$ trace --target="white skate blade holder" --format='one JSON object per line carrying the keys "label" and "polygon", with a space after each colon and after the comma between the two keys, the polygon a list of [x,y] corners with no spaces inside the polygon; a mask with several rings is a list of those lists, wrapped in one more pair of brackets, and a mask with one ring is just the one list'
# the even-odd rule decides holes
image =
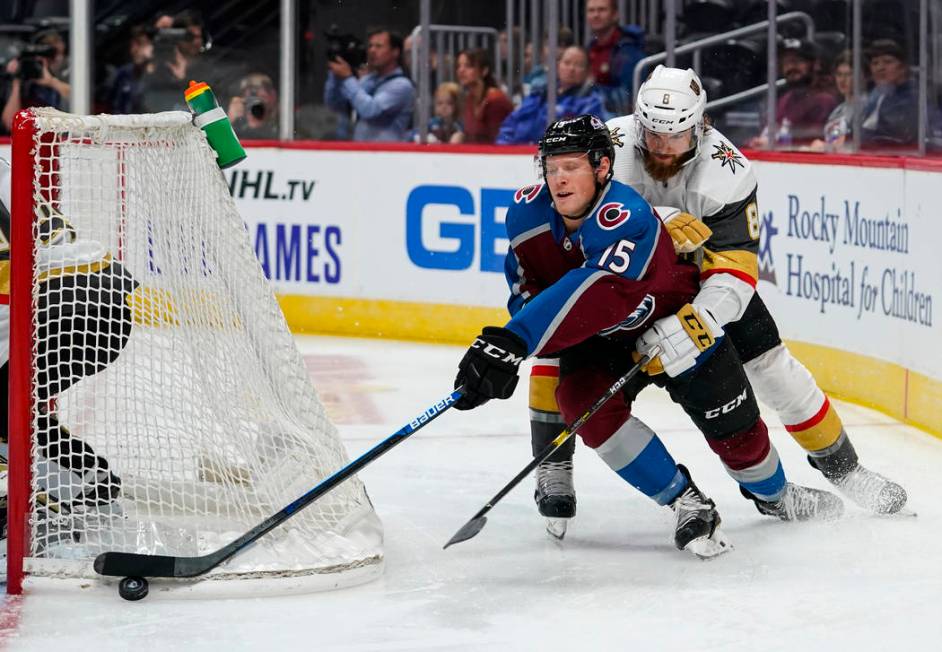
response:
{"label": "white skate blade holder", "polygon": [[546,520],[546,530],[549,535],[557,540],[562,541],[567,531],[568,523],[571,519],[563,518],[548,518]]}
{"label": "white skate blade holder", "polygon": [[701,559],[710,559],[728,552],[734,548],[722,529],[716,528],[711,536],[707,537],[702,537],[690,541],[684,549],[690,552]]}

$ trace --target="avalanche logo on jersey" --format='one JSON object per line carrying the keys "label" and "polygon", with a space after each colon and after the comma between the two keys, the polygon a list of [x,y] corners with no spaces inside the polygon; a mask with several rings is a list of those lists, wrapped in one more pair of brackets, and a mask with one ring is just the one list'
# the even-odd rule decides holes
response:
{"label": "avalanche logo on jersey", "polygon": [[621,330],[628,331],[635,329],[643,325],[649,316],[653,313],[655,306],[655,297],[650,294],[646,294],[636,309],[623,321],[607,329],[600,331],[600,335],[607,336]]}
{"label": "avalanche logo on jersey", "polygon": [[531,203],[539,194],[544,184],[538,184],[536,185],[528,186],[517,190],[514,196],[514,200],[518,205],[522,200],[526,203]]}
{"label": "avalanche logo on jersey", "polygon": [[736,166],[745,167],[741,160],[741,156],[735,151],[725,142],[722,141],[718,144],[713,145],[716,151],[710,157],[721,162],[721,167],[725,167],[728,165],[734,176],[736,172]]}
{"label": "avalanche logo on jersey", "polygon": [[619,202],[609,202],[600,207],[597,213],[597,221],[602,228],[608,230],[613,230],[619,226],[630,217],[631,211],[624,208],[623,204]]}

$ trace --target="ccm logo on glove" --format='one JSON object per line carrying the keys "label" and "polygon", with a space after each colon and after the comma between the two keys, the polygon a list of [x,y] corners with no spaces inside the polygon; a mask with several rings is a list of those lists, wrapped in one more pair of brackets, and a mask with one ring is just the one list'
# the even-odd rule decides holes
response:
{"label": "ccm logo on glove", "polygon": [[700,315],[695,312],[691,306],[687,305],[677,315],[690,338],[695,342],[697,347],[700,351],[704,351],[715,343],[715,339],[707,329],[701,320]]}
{"label": "ccm logo on glove", "polygon": [[[633,356],[637,362],[643,354],[652,359],[643,369],[650,375],[665,373],[671,377],[676,377],[695,367],[701,354],[709,350],[724,333],[722,328],[707,310],[698,308],[691,304],[686,304],[674,315],[657,320],[652,327],[643,333],[637,342],[637,351]],[[656,348],[661,352],[655,355]]]}
{"label": "ccm logo on glove", "polygon": [[525,342],[513,332],[505,328],[495,327],[485,327],[465,354],[460,362],[454,386],[464,388],[462,397],[455,403],[455,409],[468,410],[482,405],[492,398],[505,399],[512,395],[518,382],[518,367],[528,354]]}
{"label": "ccm logo on glove", "polygon": [[471,348],[482,350],[484,354],[494,358],[518,367],[522,363],[524,356],[519,356],[496,345],[486,341],[480,337],[477,337]]}

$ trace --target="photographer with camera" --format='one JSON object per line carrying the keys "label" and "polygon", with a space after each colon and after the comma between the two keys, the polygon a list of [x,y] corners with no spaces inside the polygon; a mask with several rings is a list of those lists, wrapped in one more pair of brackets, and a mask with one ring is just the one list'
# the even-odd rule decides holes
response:
{"label": "photographer with camera", "polygon": [[227,114],[237,135],[242,139],[278,139],[277,119],[278,115],[278,105],[277,92],[270,77],[261,73],[251,73],[242,79],[239,86],[239,95],[232,97],[229,104]]}
{"label": "photographer with camera", "polygon": [[146,113],[148,109],[144,101],[144,90],[147,86],[149,77],[153,75],[155,70],[153,39],[156,29],[143,25],[138,25],[131,28],[129,43],[129,55],[130,61],[117,69],[108,96],[110,113],[119,114]]}
{"label": "photographer with camera", "polygon": [[17,58],[11,59],[6,68],[7,73],[13,77],[8,98],[0,115],[0,120],[7,131],[11,129],[14,117],[19,110],[26,108],[48,106],[61,109],[70,95],[70,85],[62,79],[65,75],[66,48],[64,39],[57,31],[46,30],[35,35],[31,43],[25,46]]}
{"label": "photographer with camera", "polygon": [[202,18],[196,11],[186,10],[172,17],[163,14],[154,22],[153,51],[154,68],[152,75],[148,75],[148,82],[142,92],[143,106],[147,112],[170,110],[187,110],[183,97],[182,91],[189,79],[202,79],[208,75],[208,65],[203,54],[209,47]]}
{"label": "photographer with camera", "polygon": [[328,76],[325,88],[325,103],[334,111],[344,115],[354,112],[352,119],[354,123],[353,141],[403,141],[409,138],[415,98],[415,89],[412,82],[404,72],[401,63],[403,44],[402,36],[385,28],[374,28],[368,32],[368,44],[366,50],[366,65],[369,72],[358,79],[355,73],[362,56],[362,46],[356,38],[328,33]]}

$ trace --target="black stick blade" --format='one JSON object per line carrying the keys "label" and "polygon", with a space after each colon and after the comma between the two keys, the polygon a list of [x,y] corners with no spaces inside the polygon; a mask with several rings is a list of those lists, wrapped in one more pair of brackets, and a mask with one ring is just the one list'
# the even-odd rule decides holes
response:
{"label": "black stick blade", "polygon": [[455,533],[452,537],[442,548],[445,549],[454,544],[462,542],[472,538],[480,532],[486,524],[488,518],[481,516],[470,520]]}
{"label": "black stick blade", "polygon": [[177,558],[171,556],[149,555],[120,552],[105,552],[98,555],[94,562],[94,570],[101,575],[122,577],[127,576],[158,577],[175,577],[174,569]]}

